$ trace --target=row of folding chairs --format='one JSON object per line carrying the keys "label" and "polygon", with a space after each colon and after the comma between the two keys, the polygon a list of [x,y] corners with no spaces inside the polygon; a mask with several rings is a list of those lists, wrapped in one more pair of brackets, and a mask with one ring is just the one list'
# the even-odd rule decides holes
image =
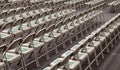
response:
{"label": "row of folding chairs", "polygon": [[119,12],[120,8],[119,9],[120,5],[120,1],[118,0],[114,1],[113,1],[109,3],[108,2],[109,7],[109,11],[112,12],[116,12],[114,13]]}
{"label": "row of folding chairs", "polygon": [[28,1],[24,1],[22,2],[15,2],[11,3],[9,2],[4,4],[0,4],[0,10],[5,9],[7,9],[12,8],[10,9],[14,8],[12,9],[19,7],[29,6],[29,2]]}
{"label": "row of folding chairs", "polygon": [[[19,15],[21,16],[17,15],[17,17],[14,17],[14,19],[11,18],[13,17],[11,17],[7,20],[13,20],[13,21],[12,23],[12,21],[4,24],[3,22],[3,26],[1,23],[1,32],[6,30],[7,28],[9,31],[9,27],[11,30],[11,25],[16,28],[16,25],[18,30],[22,30],[24,34],[25,33],[27,36],[27,33],[32,32],[35,30],[31,31],[31,29],[35,29],[39,27],[42,27],[42,29],[45,24],[48,26],[51,24],[48,22],[53,20],[54,19],[58,19],[56,18],[62,17],[70,13],[75,12],[72,10],[71,12],[68,8],[68,10],[64,10],[64,9],[60,11],[58,10],[57,9],[54,13],[53,10],[44,12],[41,14],[40,13],[31,15],[30,17],[29,15],[26,17],[21,17],[22,14]],[[1,33],[3,40],[8,39],[9,36],[7,34],[7,38],[6,35],[2,34]],[[20,34],[18,33],[17,35],[15,34],[18,38],[21,34],[20,32]],[[27,29],[23,29],[24,27],[28,27],[27,26],[29,27]],[[14,21],[14,20],[15,19],[17,18],[17,20]],[[23,14],[24,16],[26,15],[24,14]],[[3,20],[5,20],[4,18]],[[3,37],[4,35],[4,39]],[[32,23],[29,23],[30,22]],[[27,24],[24,24],[25,23]]]}
{"label": "row of folding chairs", "polygon": [[15,9],[21,7],[32,6],[35,5],[33,6],[37,5],[36,6],[35,8],[39,8],[44,7],[51,8],[58,5],[56,5],[56,4],[51,1],[52,2],[41,3],[41,2],[34,4],[33,4],[28,1],[23,2],[25,1],[21,2],[17,2],[13,3],[15,2],[11,3],[1,4],[0,6],[0,10],[3,11],[4,10],[8,10],[9,12],[9,9]]}
{"label": "row of folding chairs", "polygon": [[106,3],[105,2],[104,0],[94,0],[90,1],[85,3],[85,4],[88,8],[94,6],[98,5],[102,3]]}
{"label": "row of folding chairs", "polygon": [[21,8],[17,10],[12,10],[8,12],[4,12],[0,14],[2,16],[0,17],[2,22],[0,25],[1,27],[4,23],[9,22],[11,22],[21,18],[25,18],[31,16],[33,16],[37,14],[42,14],[38,17],[42,16],[41,17],[43,16],[50,15],[57,12],[58,14],[58,11],[61,15],[62,13],[62,11],[66,13],[67,13],[67,10],[71,12],[72,11],[76,11],[68,8],[70,7],[68,6],[63,6],[59,8],[51,9],[47,9],[43,8],[39,9],[34,8],[37,6],[28,7],[30,6],[26,7],[25,9],[23,8]]}
{"label": "row of folding chairs", "polygon": [[[5,10],[5,11],[13,10],[13,9],[25,8],[28,7],[29,5],[24,6],[25,4],[29,4],[25,2],[24,3],[21,3],[21,2],[20,3],[19,2],[18,3],[9,3],[4,5],[0,5],[0,9],[2,13]],[[43,3],[36,4],[34,5],[32,4],[30,5],[30,8],[31,6],[37,6],[35,8],[37,8],[40,9],[42,7],[42,8],[46,6],[46,4]],[[24,4],[25,3],[25,4]]]}
{"label": "row of folding chairs", "polygon": [[86,1],[82,0],[74,0],[76,1],[71,0],[63,3],[68,4],[69,4],[73,5],[75,9],[80,10],[80,9],[86,7],[84,6]]}
{"label": "row of folding chairs", "polygon": [[9,2],[6,0],[1,0],[0,3],[0,4],[4,4]]}
{"label": "row of folding chairs", "polygon": [[40,1],[36,2],[32,1],[34,2],[29,2],[33,5],[36,5],[41,3],[42,4],[47,7],[50,8],[60,7],[60,6],[64,5],[64,2],[66,1],[62,0],[60,1],[42,1],[38,2]]}
{"label": "row of folding chairs", "polygon": [[92,70],[92,65],[95,61],[96,65],[100,65],[99,64],[98,58],[100,57],[104,58],[104,53],[105,51],[109,53],[109,48],[114,48],[114,43],[117,42],[118,39],[120,39],[120,24],[119,22],[120,18],[120,14],[119,14],[112,19],[106,23],[104,24],[96,30],[94,31],[89,35],[82,40],[76,45],[72,47],[72,48],[61,55],[60,58],[55,59],[54,61],[49,64],[51,65],[47,67],[42,70],[88,70],[88,69]]}
{"label": "row of folding chairs", "polygon": [[[19,41],[22,45],[27,46],[29,47],[26,47],[23,49],[20,49],[26,54],[30,57],[29,55],[33,52],[36,54],[34,54],[35,56],[35,60],[33,61],[36,61],[37,66],[39,66],[37,54],[41,48],[44,48],[44,49],[46,53],[45,56],[46,54],[47,59],[49,59],[49,54],[47,53],[51,50],[47,50],[48,48],[48,46],[49,42],[53,41],[53,43],[55,46],[51,48],[55,48],[53,50],[57,51],[55,52],[58,53],[58,51],[56,50],[58,50],[56,46],[56,42],[55,42],[57,37],[59,37],[59,36],[67,33],[75,28],[75,26],[71,23],[66,23],[70,21],[69,19],[68,19],[63,22],[65,23],[62,22],[61,24],[61,22],[56,25],[54,25],[54,24],[50,26],[46,29],[42,29],[42,30],[35,32],[37,33],[32,33],[27,36],[23,39],[26,39],[21,42],[20,40],[22,39],[17,39],[12,42],[11,45],[15,47],[15,45],[16,43],[18,48],[18,43],[17,45],[16,40],[18,42]],[[25,54],[24,57],[25,55],[24,59],[23,57],[21,57],[21,61],[23,66],[22,66],[25,70],[26,68],[26,64],[25,66],[26,62],[25,64],[25,58],[28,59],[29,58],[26,58]],[[7,66],[10,67],[11,62],[10,65],[8,62]],[[33,50],[35,47],[36,45],[36,50],[33,51]],[[30,48],[31,44],[34,48]],[[12,60],[15,60],[19,58],[16,57],[16,58]],[[43,47],[42,47],[43,45],[47,45]],[[11,57],[9,58],[13,58],[15,57]],[[90,15],[89,17],[91,17]],[[24,45],[23,43],[24,41]],[[19,46],[21,46],[20,44]],[[27,48],[26,50],[25,48]],[[18,59],[17,61],[19,61]],[[12,64],[14,64],[13,62]],[[60,26],[61,25],[63,26]]]}

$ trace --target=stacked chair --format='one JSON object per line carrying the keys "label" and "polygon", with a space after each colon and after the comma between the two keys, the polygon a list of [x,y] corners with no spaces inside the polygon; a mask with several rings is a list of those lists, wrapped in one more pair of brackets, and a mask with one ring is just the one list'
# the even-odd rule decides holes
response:
{"label": "stacked chair", "polygon": [[88,69],[92,70],[92,64],[95,63],[96,63],[97,67],[99,65],[99,61],[98,58],[104,59],[104,52],[105,52],[109,53],[109,49],[111,48],[115,48],[114,45],[120,38],[120,25],[119,21],[120,17],[120,14],[119,14],[104,24],[96,30],[94,31],[89,35],[79,42],[69,50],[64,53],[58,58],[56,59],[52,62],[51,62],[49,66],[43,69],[44,70],[88,70]]}

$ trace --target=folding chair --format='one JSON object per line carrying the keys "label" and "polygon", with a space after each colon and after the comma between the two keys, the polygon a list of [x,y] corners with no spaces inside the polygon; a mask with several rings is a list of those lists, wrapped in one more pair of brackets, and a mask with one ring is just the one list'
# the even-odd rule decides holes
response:
{"label": "folding chair", "polygon": [[10,43],[13,37],[11,34],[10,34],[13,23],[7,23],[9,24],[5,24],[1,27],[0,32],[0,38],[2,39],[2,43],[8,43],[6,44]]}
{"label": "folding chair", "polygon": [[0,22],[1,20],[1,25],[7,22],[7,12],[2,12],[4,13],[0,13],[0,20],[1,18]]}
{"label": "folding chair", "polygon": [[[63,48],[67,48],[66,47],[64,36],[64,32],[63,34],[61,30],[62,22],[61,20],[60,22],[58,22],[55,26],[55,30],[53,32],[54,36],[56,33],[56,37],[61,37],[59,38],[62,39]],[[59,41],[61,43],[60,39]]]}
{"label": "folding chair", "polygon": [[0,61],[1,59],[0,64],[0,69],[2,70],[7,69],[5,62],[3,60],[4,52],[6,51],[7,47],[4,45],[0,45],[0,55],[1,53],[0,57]]}
{"label": "folding chair", "polygon": [[4,51],[3,59],[1,59],[7,63],[4,64],[6,64],[8,69],[10,69],[14,67],[16,65],[21,61],[21,57],[20,54],[14,53],[10,53],[9,50],[13,50],[11,49],[18,47],[18,43],[16,42],[17,43],[12,42],[9,46],[3,45],[3,46],[7,48],[5,52]]}
{"label": "folding chair", "polygon": [[[48,47],[51,42],[52,40],[53,42],[53,38],[45,36],[45,33],[50,32],[48,31],[44,28],[45,29],[43,29],[37,33],[36,32],[37,35],[35,39],[35,41],[42,42],[46,45],[42,48],[45,50],[45,53],[47,60],[51,57],[49,57],[49,52]],[[42,35],[39,35],[40,34]],[[44,55],[44,54],[43,53],[43,55]],[[42,55],[41,54],[41,56],[42,56]]]}
{"label": "folding chair", "polygon": [[24,10],[23,17],[28,18],[26,17],[32,16],[30,13],[30,6],[26,7]]}
{"label": "folding chair", "polygon": [[[102,42],[100,42],[99,33],[98,29],[95,33],[95,30],[92,34],[94,35],[93,43],[96,48],[97,51],[95,52],[99,55],[103,55],[102,56],[103,59],[104,57],[103,51]],[[96,32],[97,32],[97,33],[96,34]]]}
{"label": "folding chair", "polygon": [[16,20],[15,16],[16,10],[13,10],[9,11],[8,15],[7,13],[8,16],[7,21],[11,22]]}
{"label": "folding chair", "polygon": [[10,3],[8,3],[3,6],[3,10],[4,12],[8,12],[10,9]]}
{"label": "folding chair", "polygon": [[58,65],[59,68],[62,69],[71,70],[75,70],[79,69],[79,61],[71,60],[70,57],[71,59],[71,55],[73,51],[69,51],[71,50],[67,51],[63,54],[61,56],[62,60],[63,59]]}
{"label": "folding chair", "polygon": [[[72,44],[72,38],[71,38],[71,35],[69,33],[70,32],[70,29],[68,28],[68,24],[70,20],[70,18],[65,19],[62,23],[61,29],[62,33],[66,34],[64,36],[67,36],[68,35],[69,36],[69,41],[70,41],[70,43]],[[64,38],[65,38],[65,37]],[[66,38],[67,38],[67,37]]]}
{"label": "folding chair", "polygon": [[23,15],[24,9],[25,8],[21,8],[17,10],[15,16],[17,19],[21,19],[25,17]]}
{"label": "folding chair", "polygon": [[40,17],[39,22],[41,23],[45,23],[47,21],[45,17],[47,14],[47,12],[42,12],[44,13],[41,13],[39,17]]}
{"label": "folding chair", "polygon": [[15,39],[19,38],[23,36],[23,32],[20,28],[22,24],[22,20],[20,19],[18,20],[17,20],[14,22],[13,23],[10,34],[12,34],[14,36],[14,40]]}
{"label": "folding chair", "polygon": [[[89,38],[90,40],[90,36],[86,36],[88,37],[79,42],[79,44],[81,48],[78,54],[79,58],[79,60],[81,60],[82,65],[84,65],[86,66],[83,66],[83,69],[88,70],[86,69],[90,68],[90,70],[92,70],[92,66],[91,68],[92,63],[96,60],[94,60],[95,55],[94,52],[94,48],[92,47],[87,47],[88,41]],[[86,64],[86,63],[87,63],[88,64]]]}
{"label": "folding chair", "polygon": [[56,55],[58,52],[58,48],[56,42],[56,38],[54,34],[53,33],[55,27],[54,23],[53,25],[49,26],[46,31],[45,37],[49,37],[53,39],[54,46],[55,47],[51,49],[55,50]]}
{"label": "folding chair", "polygon": [[56,12],[52,14],[53,19],[54,18],[57,18],[58,16],[59,8],[54,8],[53,11]]}
{"label": "folding chair", "polygon": [[24,35],[25,36],[32,32],[31,25],[30,23],[32,18],[31,16],[29,17],[28,17],[23,20],[21,20],[22,24],[20,28],[22,31],[23,29]]}

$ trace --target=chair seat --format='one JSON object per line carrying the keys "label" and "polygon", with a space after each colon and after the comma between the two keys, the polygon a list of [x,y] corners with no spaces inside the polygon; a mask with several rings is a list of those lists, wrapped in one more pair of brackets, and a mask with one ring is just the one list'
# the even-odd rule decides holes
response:
{"label": "chair seat", "polygon": [[33,44],[36,49],[37,49],[43,46],[45,44],[43,42],[33,41]]}
{"label": "chair seat", "polygon": [[93,41],[94,45],[96,48],[100,46],[101,43],[98,41]]}
{"label": "chair seat", "polygon": [[67,33],[68,32],[67,28],[66,30],[64,24],[61,28],[61,32],[63,33]]}
{"label": "chair seat", "polygon": [[59,33],[54,30],[53,33],[54,37],[56,38],[61,36],[61,33]]}
{"label": "chair seat", "polygon": [[[53,67],[51,66],[49,67],[47,67],[42,70],[52,70]],[[59,69],[56,70],[65,70],[63,69],[57,68]]]}
{"label": "chair seat", "polygon": [[70,50],[74,51],[75,52],[79,47],[80,49],[80,45],[77,45],[73,46]]}
{"label": "chair seat", "polygon": [[65,58],[69,56],[74,52],[70,50],[69,50],[67,51],[60,56],[64,58]]}
{"label": "chair seat", "polygon": [[94,47],[92,47],[86,46],[86,48],[88,53],[92,53],[94,51]]}
{"label": "chair seat", "polygon": [[58,17],[60,17],[64,15],[60,12],[58,12]]}
{"label": "chair seat", "polygon": [[[44,39],[46,43],[48,43],[52,41],[53,39],[53,38],[45,36],[44,35]],[[35,38],[35,41],[39,41],[39,38]]]}
{"label": "chair seat", "polygon": [[12,36],[9,34],[0,32],[1,39],[2,38],[7,38]]}
{"label": "chair seat", "polygon": [[25,18],[29,17],[25,11],[23,14],[22,12],[23,17]]}
{"label": "chair seat", "polygon": [[[8,51],[5,56],[6,56],[6,59],[3,60],[8,61],[9,63],[13,63],[20,60],[21,59],[21,56],[19,54],[10,53]],[[6,60],[7,59],[7,60]]]}
{"label": "chair seat", "polygon": [[36,14],[32,12],[34,11],[29,11],[30,16],[34,16]]}
{"label": "chair seat", "polygon": [[61,62],[62,60],[63,62],[63,58],[58,58],[56,59],[50,63],[51,66],[55,66]]}
{"label": "chair seat", "polygon": [[31,30],[31,27],[29,27],[28,28],[27,23],[23,24],[22,23],[22,27],[24,31]]}
{"label": "chair seat", "polygon": [[45,43],[46,42],[51,42],[53,39],[54,38],[46,37],[44,36]]}
{"label": "chair seat", "polygon": [[58,18],[54,16],[58,14],[56,13],[54,13],[51,15],[53,19]]}
{"label": "chair seat", "polygon": [[22,33],[22,30],[18,30],[18,29],[17,25],[16,27],[12,27],[12,32],[13,34]]}
{"label": "chair seat", "polygon": [[7,20],[9,22],[13,22],[12,16],[10,17],[8,17]]}
{"label": "chair seat", "polygon": [[6,23],[2,20],[4,19],[0,19],[0,23],[1,21],[0,25],[2,25]]}
{"label": "chair seat", "polygon": [[68,65],[69,63],[70,70],[74,70],[77,69],[79,65],[79,61],[71,60],[69,60]]}
{"label": "chair seat", "polygon": [[15,14],[15,19],[20,20],[18,19],[22,19],[18,13],[16,16]]}
{"label": "chair seat", "polygon": [[5,67],[5,63],[4,62],[0,62],[0,69],[4,68]]}
{"label": "chair seat", "polygon": [[108,37],[110,36],[110,33],[108,32],[104,32],[105,36]]}
{"label": "chair seat", "polygon": [[49,18],[50,15],[46,15],[48,16],[45,16],[46,21],[49,21],[53,18]]}
{"label": "chair seat", "polygon": [[110,29],[108,30],[112,33],[114,33],[115,29]]}
{"label": "chair seat", "polygon": [[32,27],[36,27],[40,24],[36,24],[36,21],[31,21],[31,23],[30,23]]}
{"label": "chair seat", "polygon": [[70,24],[72,23],[68,23],[68,29],[70,29],[70,30],[74,28],[75,27]]}
{"label": "chair seat", "polygon": [[43,24],[47,21],[42,21],[43,18],[39,18],[38,20],[39,24]]}
{"label": "chair seat", "polygon": [[100,41],[104,42],[106,38],[107,37],[100,36]]}
{"label": "chair seat", "polygon": [[87,53],[82,53],[84,52],[79,51],[78,56],[80,60],[85,60],[86,56],[87,58]]}
{"label": "chair seat", "polygon": [[21,49],[22,53],[24,56],[27,55],[31,54],[33,52],[33,48],[29,48],[29,47],[22,46]]}

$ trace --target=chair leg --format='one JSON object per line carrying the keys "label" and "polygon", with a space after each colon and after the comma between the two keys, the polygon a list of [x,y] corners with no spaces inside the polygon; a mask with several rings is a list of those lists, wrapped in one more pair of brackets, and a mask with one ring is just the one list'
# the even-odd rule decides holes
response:
{"label": "chair leg", "polygon": [[104,57],[102,45],[100,45],[101,55],[102,53],[102,57],[104,60]]}
{"label": "chair leg", "polygon": [[92,70],[91,64],[90,61],[89,55],[87,55],[87,59],[90,67],[89,66],[90,70]]}
{"label": "chair leg", "polygon": [[25,63],[24,59],[25,61],[23,54],[21,52],[21,57],[22,55],[21,59],[21,63],[23,67],[23,70],[27,70]]}
{"label": "chair leg", "polygon": [[98,58],[97,60],[98,56],[97,58],[96,50],[94,50],[94,54],[97,66],[99,65]]}
{"label": "chair leg", "polygon": [[46,59],[49,60],[50,59],[47,46],[50,44],[48,43],[46,43],[45,48]]}
{"label": "chair leg", "polygon": [[34,54],[36,62],[36,66],[39,67],[40,66],[39,61],[38,59],[36,50],[34,48]]}
{"label": "chair leg", "polygon": [[106,39],[105,41],[106,46],[107,50],[107,53],[109,53],[109,50]]}
{"label": "chair leg", "polygon": [[66,48],[66,44],[65,43],[63,33],[62,36],[63,46],[64,50]]}
{"label": "chair leg", "polygon": [[57,55],[58,51],[58,50],[56,42],[56,38],[55,37],[54,42],[55,52]]}

